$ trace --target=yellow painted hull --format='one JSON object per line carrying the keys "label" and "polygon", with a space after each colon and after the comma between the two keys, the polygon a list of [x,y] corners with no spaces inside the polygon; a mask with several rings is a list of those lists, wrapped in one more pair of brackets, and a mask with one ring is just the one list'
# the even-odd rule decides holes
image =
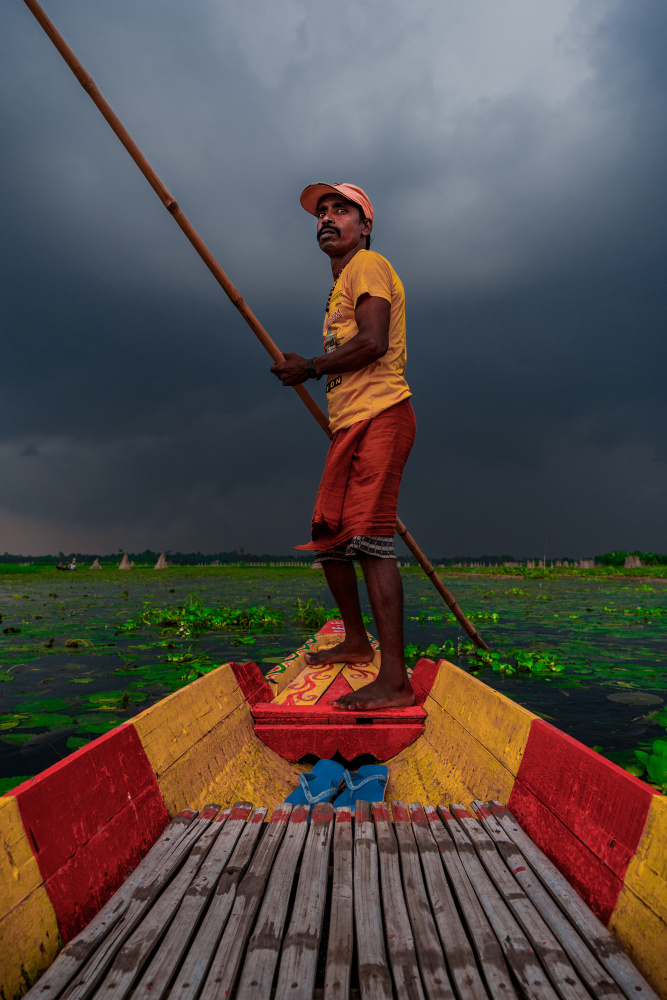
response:
{"label": "yellow painted hull", "polygon": [[[177,692],[0,799],[0,995],[6,1000],[21,996],[73,935],[95,914],[154,841],[170,817],[187,807],[199,809],[209,803],[230,804],[240,799],[273,806],[294,789],[303,766],[288,762],[255,737],[251,706],[228,663]],[[497,799],[509,804],[526,830],[561,869],[603,919],[660,996],[667,1000],[667,799],[452,664],[442,661],[424,707],[427,713],[423,735],[390,761],[386,799],[437,803]],[[318,635],[267,680],[279,696],[305,667],[304,650],[325,641]]]}

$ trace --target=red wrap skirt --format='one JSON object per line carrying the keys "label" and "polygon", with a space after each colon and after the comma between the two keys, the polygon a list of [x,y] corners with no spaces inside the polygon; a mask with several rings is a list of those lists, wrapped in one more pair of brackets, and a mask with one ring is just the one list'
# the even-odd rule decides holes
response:
{"label": "red wrap skirt", "polygon": [[410,400],[406,399],[371,418],[358,422],[335,433],[330,446],[313,513],[310,542],[295,548],[307,550],[324,550],[344,543],[354,536],[391,536],[395,534],[399,487],[404,467],[415,439],[416,423]]}

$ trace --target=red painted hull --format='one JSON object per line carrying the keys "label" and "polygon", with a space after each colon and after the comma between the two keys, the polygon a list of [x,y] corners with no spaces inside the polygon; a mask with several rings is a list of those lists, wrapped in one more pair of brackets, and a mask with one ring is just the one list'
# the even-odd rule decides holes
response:
{"label": "red painted hull", "polygon": [[[348,760],[361,753],[389,754],[387,799],[433,802],[507,801],[524,828],[610,928],[661,997],[667,995],[667,798],[450,663],[422,661],[412,678],[421,705],[397,715],[378,713],[368,725],[323,708],[298,722],[296,711],[287,721],[275,710],[273,725],[259,718],[301,670],[296,653],[273,678],[265,679],[255,664],[226,665],[180,690],[0,799],[0,984],[6,998],[19,997],[56,955],[61,943],[71,939],[115,891],[171,817],[187,806],[201,810],[209,801],[229,805],[240,799],[272,805],[294,790],[302,767],[291,762],[318,747],[318,756],[332,756],[338,749]],[[281,726],[291,726],[289,748],[275,740]]]}

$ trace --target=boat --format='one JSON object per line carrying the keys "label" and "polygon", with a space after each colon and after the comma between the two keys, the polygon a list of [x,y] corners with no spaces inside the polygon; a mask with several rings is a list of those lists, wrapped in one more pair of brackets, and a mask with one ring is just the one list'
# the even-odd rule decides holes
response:
{"label": "boat", "polygon": [[[308,668],[305,653],[340,641],[343,623],[333,620],[308,639],[299,650],[264,676],[255,663],[225,664],[174,693],[0,798],[0,995],[7,1000],[24,995],[58,997],[41,975],[101,910],[123,885],[132,887],[150,854],[162,849],[175,824],[190,822],[197,812],[204,825],[220,808],[224,822],[249,814],[250,802],[265,807],[255,818],[283,822],[282,803],[317,758],[337,758],[354,768],[363,760],[384,761],[389,770],[385,799],[395,803],[498,803],[507,807],[520,828],[555,866],[627,954],[651,988],[635,987],[638,996],[667,998],[667,799],[644,783],[448,661],[419,660],[412,673],[416,706],[368,716],[335,710],[332,697],[368,679],[359,667]],[[397,806],[393,825],[382,812],[374,813],[379,837],[394,825],[404,866],[415,853],[403,855],[405,819],[419,835],[418,818],[436,813]],[[368,817],[362,802],[356,819],[359,830]],[[461,830],[469,816],[440,809],[441,817],[461,816]],[[376,646],[371,672],[378,669],[380,652]],[[316,805],[311,826],[323,808]]]}

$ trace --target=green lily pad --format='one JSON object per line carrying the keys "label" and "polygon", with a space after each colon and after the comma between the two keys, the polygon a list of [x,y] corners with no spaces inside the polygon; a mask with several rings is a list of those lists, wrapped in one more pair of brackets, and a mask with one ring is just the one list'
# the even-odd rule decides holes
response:
{"label": "green lily pad", "polygon": [[81,730],[96,734],[104,734],[122,724],[126,720],[116,717],[97,714],[77,716],[76,722]]}
{"label": "green lily pad", "polygon": [[90,695],[86,698],[86,705],[93,708],[98,706],[101,708],[109,706],[113,706],[118,707],[122,704],[133,703],[140,703],[146,699],[146,695],[137,691],[125,692],[127,691],[116,691],[95,693]]}
{"label": "green lily pad", "polygon": [[73,736],[68,739],[66,744],[67,748],[73,751],[81,748],[89,743],[91,740],[84,737],[79,737]]}
{"label": "green lily pad", "polygon": [[26,720],[30,716],[26,713],[19,714],[13,713],[9,713],[0,716],[0,731],[12,729],[14,728]]}
{"label": "green lily pad", "polygon": [[628,691],[608,695],[607,699],[613,702],[629,706],[652,705],[662,704],[664,699],[647,692],[637,691]]}
{"label": "green lily pad", "polygon": [[71,709],[71,702],[60,698],[42,698],[40,699],[34,699],[16,704],[15,709],[20,712],[56,712],[63,709]]}
{"label": "green lily pad", "polygon": [[22,728],[33,728],[44,727],[50,730],[68,727],[73,725],[74,721],[71,716],[55,713],[36,713],[30,715],[27,721],[22,724]]}
{"label": "green lily pad", "polygon": [[648,757],[647,768],[648,774],[652,781],[661,786],[667,783],[667,757],[652,755]]}

